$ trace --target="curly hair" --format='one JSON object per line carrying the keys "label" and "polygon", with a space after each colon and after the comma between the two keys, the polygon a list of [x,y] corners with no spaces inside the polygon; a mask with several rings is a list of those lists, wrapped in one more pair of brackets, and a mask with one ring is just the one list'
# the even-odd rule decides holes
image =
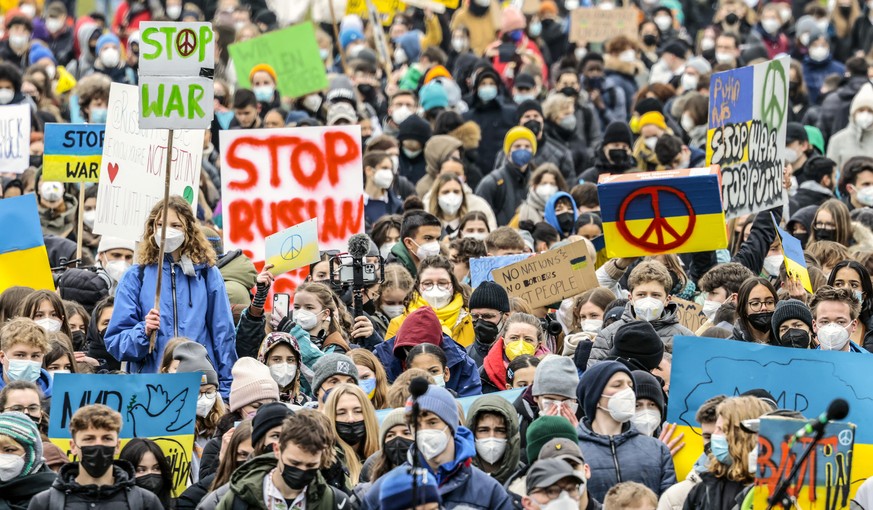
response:
{"label": "curly hair", "polygon": [[[183,224],[185,240],[181,248],[181,253],[188,256],[194,264],[205,264],[209,266],[214,266],[216,262],[216,254],[211,244],[207,240],[198,225],[190,205],[181,197],[177,195],[169,196],[169,207],[179,218]],[[163,202],[161,201],[153,207],[145,223],[143,237],[144,241],[141,245],[137,257],[137,263],[141,265],[158,264],[161,260],[160,248],[154,238],[158,222],[163,216]]]}
{"label": "curly hair", "polygon": [[717,406],[717,415],[722,418],[722,427],[728,443],[730,455],[733,461],[730,465],[722,464],[711,453],[708,469],[716,478],[725,478],[732,481],[747,484],[754,481],[755,475],[749,472],[749,468],[747,460],[750,452],[757,447],[757,434],[746,432],[740,427],[742,420],[755,419],[773,410],[758,397],[747,396],[743,397],[728,398]]}
{"label": "curly hair", "polygon": [[78,100],[80,109],[87,110],[91,102],[95,99],[103,99],[108,101],[110,88],[112,81],[107,75],[100,73],[95,73],[82,78],[78,83],[75,90]]}

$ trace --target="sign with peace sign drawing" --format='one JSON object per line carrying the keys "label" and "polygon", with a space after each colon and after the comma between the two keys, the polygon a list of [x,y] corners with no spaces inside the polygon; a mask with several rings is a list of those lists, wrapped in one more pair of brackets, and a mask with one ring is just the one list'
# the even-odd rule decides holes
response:
{"label": "sign with peace sign drawing", "polygon": [[598,189],[607,257],[631,257],[669,253],[681,253],[703,251],[725,248],[728,244],[721,202],[718,167],[602,176],[598,185]]}
{"label": "sign with peace sign drawing", "polygon": [[204,129],[210,127],[214,112],[212,79],[214,70],[215,37],[210,23],[149,22],[141,24],[142,39],[139,68],[140,80],[140,128],[149,129],[199,128]]}
{"label": "sign with peace sign drawing", "polygon": [[787,122],[789,61],[788,56],[778,59],[713,75],[710,84],[709,121],[706,150],[708,164],[720,166],[722,174],[722,195],[726,217],[732,218],[777,207],[783,204],[782,183]]}

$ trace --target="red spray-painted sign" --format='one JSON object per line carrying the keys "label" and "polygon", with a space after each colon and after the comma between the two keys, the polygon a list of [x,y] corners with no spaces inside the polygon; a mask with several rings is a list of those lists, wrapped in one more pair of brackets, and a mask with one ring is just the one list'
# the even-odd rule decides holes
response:
{"label": "red spray-painted sign", "polygon": [[[267,236],[312,218],[318,218],[320,249],[346,251],[348,238],[364,229],[363,178],[360,126],[316,127],[221,131],[220,137],[224,233],[226,250],[241,249],[254,261],[259,270],[263,267],[265,242]],[[308,273],[307,267],[279,276],[273,288],[275,292],[292,292]]]}

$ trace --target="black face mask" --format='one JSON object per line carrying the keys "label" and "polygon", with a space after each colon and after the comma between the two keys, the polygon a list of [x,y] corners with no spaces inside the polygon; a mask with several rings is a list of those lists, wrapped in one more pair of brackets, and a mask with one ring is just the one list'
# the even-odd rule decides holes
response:
{"label": "black face mask", "polygon": [[809,233],[794,233],[796,234],[791,234],[800,241],[802,247],[805,247],[808,241],[809,237]]}
{"label": "black face mask", "polygon": [[357,85],[358,91],[361,93],[365,100],[369,101],[375,98],[375,89],[372,85],[363,83]]}
{"label": "black face mask", "polygon": [[610,149],[608,152],[608,157],[611,162],[615,165],[621,166],[626,164],[628,160],[628,152],[624,149]]}
{"label": "black face mask", "polygon": [[402,464],[406,461],[408,452],[414,440],[398,436],[385,443],[384,448],[384,452],[387,458],[391,461],[394,466],[398,466]]}
{"label": "black face mask", "polygon": [[543,126],[541,122],[536,120],[528,120],[523,126],[531,131],[534,135],[538,137],[541,131]]}
{"label": "black face mask", "polygon": [[731,12],[725,16],[725,22],[730,25],[736,24],[739,20],[739,16],[735,13]]}
{"label": "black face mask", "polygon": [[116,448],[115,446],[106,446],[97,445],[93,446],[84,446],[80,447],[81,454],[79,463],[84,470],[93,478],[98,478],[106,474],[113,464],[113,458]]}
{"label": "black face mask", "polygon": [[41,168],[43,163],[43,156],[41,155],[31,155],[29,158],[29,166],[31,166],[37,168]]}
{"label": "black face mask", "polygon": [[474,322],[474,330],[477,341],[482,344],[489,345],[493,344],[499,333],[498,325],[490,321],[483,319],[479,319]]}
{"label": "black face mask", "polygon": [[366,436],[366,431],[364,421],[362,420],[355,422],[336,422],[337,435],[349,445],[355,445],[361,442]]}
{"label": "black face mask", "polygon": [[826,229],[814,228],[814,234],[817,241],[835,241],[836,237],[836,229]]}
{"label": "black face mask", "polygon": [[364,303],[362,307],[364,312],[371,316],[375,314],[377,310],[376,309],[374,300],[370,300],[365,303]]}
{"label": "black face mask", "polygon": [[159,494],[163,489],[164,480],[161,474],[149,474],[142,476],[136,477],[135,480],[136,485],[146,490],[155,494]]}
{"label": "black face mask", "polygon": [[801,329],[791,328],[785,333],[781,337],[780,341],[782,346],[806,349],[808,349],[810,344],[810,333]]}
{"label": "black face mask", "polygon": [[851,12],[851,5],[844,6],[840,5],[842,6],[839,6],[839,12],[840,12],[842,16],[847,18],[850,16]]}
{"label": "black face mask", "polygon": [[704,444],[704,452],[707,456],[711,454],[711,444],[712,443],[708,442]]}
{"label": "black face mask", "polygon": [[74,349],[74,351],[80,351],[84,350],[85,340],[85,336],[84,332],[80,331],[76,331],[72,333],[72,338],[71,338]]}
{"label": "black face mask", "polygon": [[282,473],[283,482],[291,489],[297,491],[301,490],[308,486],[316,477],[318,470],[317,468],[307,470],[303,470],[292,466],[284,466]]}
{"label": "black face mask", "polygon": [[774,312],[769,311],[765,312],[756,313],[749,315],[748,319],[753,328],[754,328],[760,332],[767,332],[771,330],[771,320]]}
{"label": "black face mask", "polygon": [[789,84],[789,97],[796,97],[799,91],[800,86],[800,82],[794,81],[790,81]]}
{"label": "black face mask", "polygon": [[653,46],[657,45],[658,41],[658,39],[656,35],[651,34],[647,34],[643,36],[643,43],[648,46]]}
{"label": "black face mask", "polygon": [[572,233],[573,228],[575,221],[573,212],[566,212],[557,215],[558,224],[559,224],[562,234],[567,234]]}
{"label": "black face mask", "polygon": [[563,88],[558,91],[562,94],[566,96],[575,98],[578,94],[579,93],[575,88],[571,87],[568,86]]}

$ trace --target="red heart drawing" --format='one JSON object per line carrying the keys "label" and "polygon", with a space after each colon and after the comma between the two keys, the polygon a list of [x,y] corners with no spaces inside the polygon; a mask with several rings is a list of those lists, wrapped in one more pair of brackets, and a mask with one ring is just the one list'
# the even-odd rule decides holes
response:
{"label": "red heart drawing", "polygon": [[110,180],[110,182],[114,182],[114,180],[118,173],[119,169],[119,165],[116,163],[109,163],[107,167]]}

